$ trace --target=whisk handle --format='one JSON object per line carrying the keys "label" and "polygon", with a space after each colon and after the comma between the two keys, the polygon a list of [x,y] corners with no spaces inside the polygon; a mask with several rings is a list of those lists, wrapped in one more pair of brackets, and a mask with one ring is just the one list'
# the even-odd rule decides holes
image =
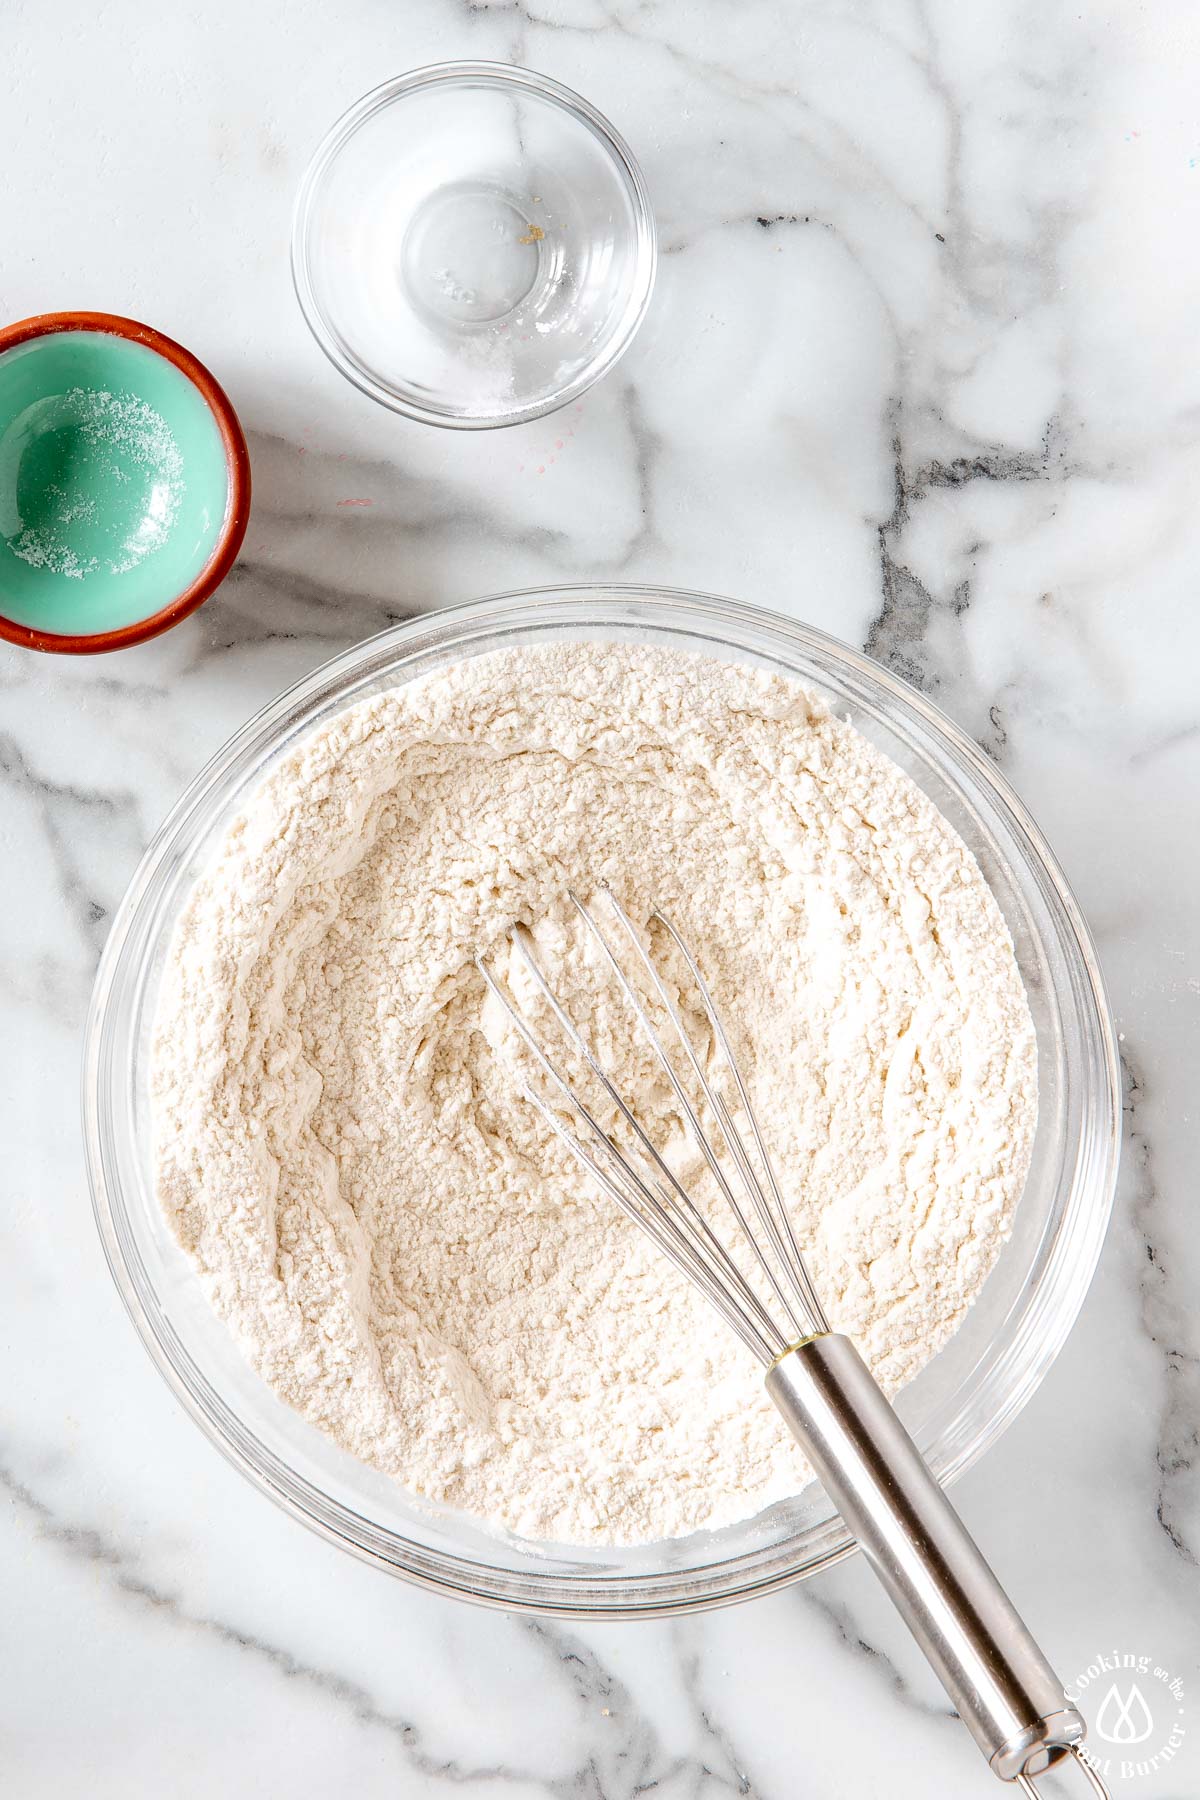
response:
{"label": "whisk handle", "polygon": [[784,1356],[767,1372],[767,1389],[995,1773],[1034,1793],[1028,1779],[1074,1751],[1085,1735],[1085,1724],[880,1388],[848,1337],[832,1334],[812,1338]]}

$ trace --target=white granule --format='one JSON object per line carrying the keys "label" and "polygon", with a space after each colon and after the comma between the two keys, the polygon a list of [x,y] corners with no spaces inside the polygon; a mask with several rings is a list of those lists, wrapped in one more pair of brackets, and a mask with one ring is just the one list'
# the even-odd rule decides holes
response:
{"label": "white granule", "polygon": [[501,946],[514,918],[535,923],[543,965],[576,1006],[654,1131],[670,1131],[671,1098],[634,1034],[591,999],[565,892],[608,884],[639,921],[659,905],[697,952],[744,1069],[831,1322],[854,1337],[889,1391],[913,1377],[959,1325],[1004,1243],[1028,1167],[1036,1113],[1036,1040],[1008,932],[975,860],[933,804],[889,761],[800,686],[738,665],[648,648],[566,644],[479,657],[353,707],[317,730],[275,770],[231,831],[179,923],[160,1006],[153,1078],[159,1196],[216,1309],[274,1391],[341,1444],[414,1492],[531,1538],[576,1543],[641,1543],[743,1519],[798,1488],[805,1470],[762,1387],[759,1367],[631,1222],[585,1178],[523,1099],[474,955]]}
{"label": "white granule", "polygon": [[[33,403],[6,435],[13,441],[0,450],[0,464],[19,457],[33,438],[52,432],[64,435],[70,443],[68,487],[50,483],[42,495],[43,511],[36,524],[10,520],[9,549],[27,565],[80,581],[102,569],[112,576],[126,574],[167,541],[185,491],[183,458],[171,428],[154,408],[133,394],[76,387]],[[81,556],[70,540],[69,527],[95,521],[98,507],[88,488],[114,480],[125,485],[137,477],[143,505],[137,518],[109,528],[106,554]]]}

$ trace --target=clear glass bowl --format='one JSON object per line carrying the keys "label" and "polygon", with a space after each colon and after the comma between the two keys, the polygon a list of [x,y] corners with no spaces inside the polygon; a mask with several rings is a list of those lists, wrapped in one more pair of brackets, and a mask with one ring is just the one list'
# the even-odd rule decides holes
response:
{"label": "clear glass bowl", "polygon": [[294,217],[292,267],[299,302],[318,343],[343,374],[376,400],[423,422],[469,429],[512,424],[540,416],[576,398],[616,361],[636,331],[649,301],[657,258],[653,219],[643,177],[622,138],[584,99],[545,77],[503,64],[460,61],[421,69],[382,85],[353,106],[326,135],[303,178]]}
{"label": "clear glass bowl", "polygon": [[1010,926],[1037,1027],[1040,1058],[1040,1115],[1032,1168],[1010,1240],[959,1333],[900,1398],[899,1409],[939,1477],[951,1481],[993,1444],[1035,1390],[1059,1351],[1089,1285],[1108,1220],[1116,1175],[1120,1110],[1115,1044],[1093,947],[1059,868],[1022,804],[976,747],[920,695],[862,656],[817,631],[744,605],[662,589],[596,586],[506,595],[413,620],[346,652],[281,696],[242,729],[194,781],[149,848],[116,917],[98,974],[86,1036],[84,1094],[88,1162],[98,1223],[114,1278],[152,1357],[199,1424],[240,1469],[296,1517],[379,1566],[445,1592],[512,1608],[586,1616],[636,1616],[708,1606],[764,1592],[828,1566],[853,1545],[816,1485],[748,1522],[647,1547],[589,1551],[517,1540],[423,1501],[344,1453],[275,1397],[244,1360],[209,1304],[161,1212],[152,1189],[147,1084],[149,1039],[160,978],[176,917],[226,829],[273,764],[305,734],[353,702],[466,656],[561,638],[653,642],[761,665],[799,678],[825,695],[929,794],[974,851]]}

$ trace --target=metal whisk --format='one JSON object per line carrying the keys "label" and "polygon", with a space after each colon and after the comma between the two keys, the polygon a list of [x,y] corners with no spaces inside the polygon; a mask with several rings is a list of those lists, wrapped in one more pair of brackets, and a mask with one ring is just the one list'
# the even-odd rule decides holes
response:
{"label": "metal whisk", "polygon": [[[996,1775],[1038,1800],[1033,1778],[1067,1756],[1075,1760],[1096,1795],[1109,1800],[1108,1790],[1081,1750],[1086,1725],[850,1340],[832,1331],[809,1274],[732,1046],[695,957],[671,922],[655,909],[650,916],[678,951],[711,1038],[712,1062],[722,1066],[740,1126],[692,1039],[655,958],[616,897],[602,889],[623,953],[591,909],[571,893],[570,901],[674,1093],[684,1124],[734,1229],[729,1243],[713,1229],[711,1214],[672,1168],[547,981],[526,927],[515,925],[508,938],[577,1064],[588,1071],[609,1105],[587,1104],[484,957],[477,966],[533,1058],[547,1092],[526,1085],[525,1097],[600,1187],[702,1293],[734,1334],[764,1364],[766,1389],[900,1612]],[[649,988],[643,999],[621,957],[639,969]],[[652,1017],[652,1007],[666,1016],[665,1031]]]}

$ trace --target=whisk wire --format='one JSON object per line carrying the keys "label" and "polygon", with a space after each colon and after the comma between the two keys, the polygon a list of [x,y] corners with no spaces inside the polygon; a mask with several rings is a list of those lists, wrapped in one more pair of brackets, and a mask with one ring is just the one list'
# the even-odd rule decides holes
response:
{"label": "whisk wire", "polygon": [[731,1181],[659,1029],[608,936],[589,907],[569,890],[568,896],[592,942],[596,945],[672,1088],[687,1129],[739,1231],[744,1252],[749,1253],[783,1315],[782,1324],[672,1169],[551,987],[533,949],[527,927],[514,924],[508,940],[568,1044],[590,1070],[629,1131],[631,1143],[616,1142],[553,1061],[511,995],[481,956],[476,965],[545,1078],[584,1130],[583,1137],[565,1121],[560,1111],[526,1085],[526,1097],[548,1126],[603,1189],[701,1291],[743,1343],[767,1366],[797,1342],[829,1329],[797,1243],[763,1137],[729,1039],[694,956],[674,926],[656,910],[650,916],[665,929],[686,963],[714,1042],[727,1067],[758,1158],[758,1168],[732,1114],[691,1041],[676,1001],[632,921],[607,887],[603,895],[669,1020],[700,1093],[712,1112],[761,1237]]}
{"label": "whisk wire", "polygon": [[[650,915],[664,927],[685,960],[711,1030],[736,1087],[740,1105],[748,1120],[784,1232],[754,1169],[741,1136],[723,1099],[716,1093],[658,969],[639,938],[633,923],[609,889],[604,890],[609,906],[618,919],[669,1016],[694,1075],[717,1120],[748,1197],[779,1264],[800,1303],[799,1316],[792,1297],[784,1291],[742,1211],[731,1194],[699,1120],[681,1086],[662,1042],[615,960],[614,966],[684,1107],[692,1137],[703,1152],[755,1256],[799,1338],[829,1329],[794,1235],[762,1136],[732,1047],[696,960],[674,925],[656,910]],[[573,893],[569,896],[592,931],[603,941],[601,930]]]}
{"label": "whisk wire", "polygon": [[[638,1146],[657,1174],[653,1185],[668,1212],[674,1204],[683,1209],[683,1223],[694,1225],[727,1278],[733,1281],[743,1301],[752,1307],[765,1329],[774,1330],[773,1322],[719,1238],[715,1234],[646,1131],[553,992],[533,952],[525,928],[517,926],[512,935],[512,943],[570,1043],[592,1071],[634,1135]],[[607,1153],[626,1174],[621,1151],[593,1120]],[[555,1071],[551,1071],[557,1087],[578,1110],[585,1112],[573,1091]]]}
{"label": "whisk wire", "polygon": [[641,1182],[626,1171],[621,1171],[643,1204],[632,1199],[602,1166],[577,1136],[563,1125],[546,1103],[526,1086],[524,1096],[602,1189],[651,1240],[685,1278],[696,1285],[747,1349],[767,1365],[772,1360],[763,1350],[761,1340],[726,1297],[718,1282],[713,1279],[690,1245],[682,1245],[669,1226],[661,1223],[651,1197]]}
{"label": "whisk wire", "polygon": [[702,973],[692,953],[672,922],[656,910],[652,915],[668,933],[686,963],[702,1003],[704,1013],[734,1083],[743,1115],[747,1119],[769,1188],[772,1207],[753,1174],[740,1135],[722,1098],[713,1092],[695,1056],[692,1063],[717,1116],[777,1256],[796,1289],[807,1319],[808,1334],[826,1333],[831,1329],[800,1249],[758,1121],[724,1025]]}
{"label": "whisk wire", "polygon": [[[700,1152],[729,1209],[737,1220],[739,1230],[754,1252],[757,1262],[762,1265],[776,1298],[790,1317],[790,1310],[770,1265],[764,1263],[748,1227],[748,1222],[705,1133],[694,1108],[658,1034],[640,998],[601,928],[578,897],[569,891],[569,898],[608,962],[634,1017],[640,1025],[666,1073],[687,1125],[687,1132]],[[628,918],[621,918],[630,933],[630,938],[662,1001],[690,1058],[694,1061],[693,1050],[664,985],[658,981],[658,973],[646,957]],[[786,1338],[781,1334],[771,1319],[772,1336],[780,1338],[779,1348],[786,1348]]]}
{"label": "whisk wire", "polygon": [[[561,1026],[633,1130],[645,1156],[661,1176],[654,1189],[644,1181],[548,1057],[528,1025],[485,963],[477,958],[477,967],[547,1079],[585,1124],[610,1167],[606,1170],[583,1142],[527,1084],[525,1096],[554,1133],[632,1219],[649,1230],[656,1244],[702,1291],[744,1343],[767,1364],[787,1343],[721,1241],[716,1237],[555,998],[518,928],[512,939],[541,993],[546,997]],[[729,1283],[758,1326],[743,1317],[727,1295],[722,1283]],[[632,1201],[620,1183],[627,1183],[638,1197]]]}

